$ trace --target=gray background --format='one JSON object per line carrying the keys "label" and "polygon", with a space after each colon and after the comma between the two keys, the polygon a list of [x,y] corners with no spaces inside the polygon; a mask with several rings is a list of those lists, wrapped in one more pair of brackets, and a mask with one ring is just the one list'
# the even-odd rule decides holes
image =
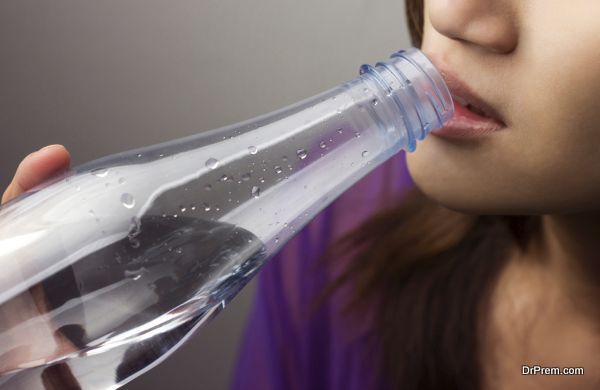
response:
{"label": "gray background", "polygon": [[[137,0],[2,0],[0,8],[0,189],[8,184],[19,161],[30,152],[50,143],[63,143],[71,152],[74,165],[109,154],[213,129],[263,114],[321,92],[356,76],[360,65],[385,59],[395,50],[410,46],[404,15],[403,0],[311,0],[293,1],[271,0],[183,0],[173,1]],[[215,319],[193,337],[191,341],[154,370],[126,385],[126,389],[225,389],[229,386],[237,350],[255,289],[255,280]]]}

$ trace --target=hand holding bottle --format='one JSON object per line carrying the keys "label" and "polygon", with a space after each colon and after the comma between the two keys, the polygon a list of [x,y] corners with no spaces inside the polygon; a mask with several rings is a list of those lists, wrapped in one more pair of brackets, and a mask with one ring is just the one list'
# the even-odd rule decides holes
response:
{"label": "hand holding bottle", "polygon": [[[57,174],[68,169],[70,162],[70,153],[61,145],[50,145],[28,155],[18,166],[11,182],[2,195],[1,205]],[[51,329],[51,324],[47,324],[48,333],[23,334],[19,337],[36,338],[32,345],[37,345],[36,350],[21,351],[21,350],[13,351],[12,356],[3,356],[0,360],[0,374],[14,370],[19,362],[43,358],[50,359],[58,350],[60,355],[75,348],[61,333]],[[10,307],[0,307],[0,323],[5,325],[13,318],[32,318],[38,316],[45,305],[45,296],[41,284],[30,287],[30,294],[22,294],[22,299],[14,299]]]}

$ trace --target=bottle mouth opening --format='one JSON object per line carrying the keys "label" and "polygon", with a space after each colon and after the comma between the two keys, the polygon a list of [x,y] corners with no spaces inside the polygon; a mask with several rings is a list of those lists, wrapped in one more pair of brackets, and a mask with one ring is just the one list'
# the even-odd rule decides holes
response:
{"label": "bottle mouth opening", "polygon": [[454,105],[451,93],[441,73],[432,62],[422,51],[417,48],[412,47],[410,48],[401,50],[391,55],[391,59],[402,59],[407,61],[414,66],[423,77],[416,77],[412,84],[420,83],[427,99],[433,108],[438,119],[437,126],[442,127],[445,123],[451,119],[454,114]]}

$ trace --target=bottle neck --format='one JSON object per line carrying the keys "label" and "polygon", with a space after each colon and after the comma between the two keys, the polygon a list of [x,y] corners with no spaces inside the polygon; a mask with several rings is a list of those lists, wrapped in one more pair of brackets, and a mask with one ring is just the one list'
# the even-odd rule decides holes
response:
{"label": "bottle neck", "polygon": [[453,116],[453,102],[449,91],[439,72],[435,68],[431,62],[422,52],[415,48],[404,49],[393,54],[389,61],[377,63],[374,67],[367,64],[361,66],[359,80],[363,83],[372,87],[374,92],[371,101],[370,109],[380,122],[398,129],[405,129],[406,144],[404,148],[410,152],[414,151],[416,147],[416,141],[424,139],[432,130],[442,127],[444,123]]}

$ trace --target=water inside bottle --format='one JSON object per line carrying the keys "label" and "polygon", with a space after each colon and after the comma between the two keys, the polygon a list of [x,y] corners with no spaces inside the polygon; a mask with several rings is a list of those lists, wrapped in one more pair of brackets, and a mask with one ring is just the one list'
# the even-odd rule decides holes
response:
{"label": "water inside bottle", "polygon": [[[115,362],[116,377],[126,378],[142,369],[172,346],[217,305],[224,306],[254,275],[264,260],[264,245],[251,232],[227,223],[183,216],[143,216],[127,237],[86,256],[51,276],[0,306],[0,374],[13,373],[41,366],[48,366],[66,361],[73,362],[80,358],[104,352],[118,346],[128,346],[121,362]],[[49,328],[62,345],[46,356],[48,349],[29,350],[30,357],[22,367],[11,367],[10,357],[25,353],[33,338],[46,333]],[[33,302],[37,310],[34,315],[15,324],[16,311],[29,312],[23,308],[23,302]]]}

